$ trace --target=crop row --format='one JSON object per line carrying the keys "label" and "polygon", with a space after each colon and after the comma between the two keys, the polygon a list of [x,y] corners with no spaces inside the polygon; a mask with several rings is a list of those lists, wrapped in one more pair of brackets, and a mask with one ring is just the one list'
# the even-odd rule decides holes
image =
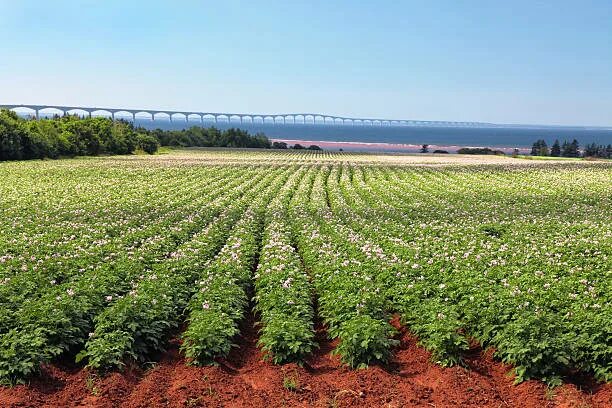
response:
{"label": "crop row", "polygon": [[127,358],[142,362],[153,353],[164,349],[164,341],[172,329],[179,325],[179,317],[186,305],[192,291],[193,283],[206,267],[208,262],[222,247],[234,223],[239,220],[248,202],[260,188],[264,188],[277,174],[272,172],[262,180],[255,178],[232,189],[226,188],[226,193],[216,202],[212,202],[205,208],[212,212],[207,219],[213,220],[200,231],[170,254],[167,259],[155,265],[148,271],[133,281],[131,290],[106,309],[95,318],[95,327],[78,359],[86,357],[93,368],[108,368],[121,367]]}
{"label": "crop row", "polygon": [[[408,167],[386,164],[357,155],[226,152],[188,153],[178,155],[4,165],[9,171],[0,184],[2,216],[9,221],[0,226],[0,382],[11,384],[24,381],[41,366],[62,354],[76,355],[98,370],[120,367],[131,361],[145,361],[164,349],[170,336],[186,320],[181,349],[191,364],[211,364],[228,355],[252,304],[265,357],[276,363],[304,362],[316,347],[315,324],[339,341],[335,351],[352,368],[391,360],[398,334],[390,322],[395,315],[443,365],[460,364],[473,339],[515,367],[517,381],[535,377],[557,385],[562,376],[579,369],[607,382],[611,379],[612,339],[612,195],[609,166],[597,165]],[[22,176],[24,189],[14,187]]]}
{"label": "crop row", "polygon": [[[124,223],[124,229],[111,233],[108,229],[106,239],[93,241],[92,250],[82,250],[81,242],[74,242],[74,253],[67,257],[55,252],[45,251],[44,261],[34,256],[25,261],[20,271],[5,276],[0,287],[0,303],[2,307],[1,323],[5,321],[4,315],[11,314],[21,306],[23,302],[30,302],[61,285],[67,285],[84,274],[97,274],[99,270],[109,269],[114,263],[129,259],[141,261],[150,253],[147,248],[163,238],[162,234],[171,229],[187,214],[198,211],[198,206],[206,202],[197,200],[197,187],[202,180],[194,179],[186,182],[186,193],[164,205],[153,209],[146,215],[137,210],[131,218],[136,221],[140,220],[138,225],[131,226],[130,223]],[[221,178],[204,187],[200,194],[206,194],[227,183],[232,179]],[[7,324],[0,323],[0,334],[6,329]],[[76,236],[80,232],[68,229],[69,233]],[[4,271],[10,271],[9,265]],[[113,213],[113,218],[119,214]]]}
{"label": "crop row", "polygon": [[[465,211],[471,200],[467,197],[446,201],[443,197],[427,198],[434,208],[441,203],[450,211],[469,219],[457,217],[452,220],[420,220],[418,224],[383,209],[413,205],[412,195],[419,201],[429,190],[410,182],[401,190],[402,180],[394,180],[391,184],[382,178],[361,186],[361,194],[369,200],[360,206],[360,197],[350,192],[353,187],[347,172],[343,184],[352,208],[371,214],[371,208],[379,210],[374,224],[371,217],[347,216],[351,210],[344,207],[341,211],[346,222],[358,228],[404,262],[412,262],[414,267],[398,275],[400,279],[390,292],[409,327],[421,337],[425,344],[444,354],[459,359],[462,332],[475,337],[485,346],[494,346],[502,359],[515,365],[518,380],[533,377],[543,378],[550,383],[558,383],[561,374],[577,368],[592,372],[601,379],[609,379],[610,367],[606,365],[610,361],[609,332],[609,292],[603,284],[609,275],[610,262],[608,253],[593,236],[600,235],[604,241],[609,240],[605,224],[598,224],[601,216],[591,212],[589,220],[594,228],[571,221],[572,228],[559,228],[559,224],[568,224],[568,220],[558,220],[553,205],[564,206],[565,202],[548,201],[548,226],[534,228],[530,221],[524,225],[520,221],[520,212],[490,210],[496,205],[484,206],[482,211],[492,212],[483,223],[472,222],[475,206]],[[505,190],[505,200],[524,206],[535,205],[543,210],[542,195],[531,188],[512,190],[512,181],[529,186],[528,177],[543,177],[541,172],[522,173],[520,179],[510,172],[498,172],[490,175],[487,183],[479,183],[462,177],[449,183],[455,190],[479,197],[495,186]],[[581,194],[603,193],[599,181],[604,174],[587,174],[594,188]],[[568,201],[567,207],[576,212],[583,212],[585,208],[576,204],[576,200],[565,194],[559,196]],[[437,343],[436,338],[447,330],[446,343]],[[358,168],[352,176],[353,180],[363,180]],[[514,223],[506,223],[498,217],[508,218],[514,214]],[[473,174],[475,178],[483,177],[481,172]],[[535,245],[544,246],[544,254]],[[432,318],[435,313],[442,325]],[[442,194],[438,185],[435,195]],[[457,172],[448,177],[458,177]],[[390,194],[395,188],[397,195]],[[402,173],[404,177],[414,175]]]}
{"label": "crop row", "polygon": [[259,343],[267,358],[276,363],[282,363],[294,361],[300,362],[315,349],[312,298],[312,291],[309,277],[304,268],[292,241],[288,210],[292,195],[304,175],[304,169],[294,173],[272,201],[267,209],[262,251],[255,276],[255,292],[256,310],[261,318],[261,326]]}
{"label": "crop row", "polygon": [[[156,224],[155,234],[147,237],[130,253],[121,255],[116,262],[104,264],[99,268],[88,270],[72,279],[43,290],[42,295],[24,303],[16,313],[6,316],[12,320],[6,325],[11,329],[0,335],[0,377],[4,383],[22,382],[31,372],[38,370],[40,363],[48,360],[83,343],[92,331],[93,319],[101,311],[129,290],[138,277],[146,274],[160,261],[169,257],[182,242],[187,242],[223,208],[211,200],[228,190],[217,189],[211,196],[205,194],[188,201],[187,207],[177,211],[172,211],[173,217],[170,223]],[[224,188],[231,190],[233,185],[238,186],[245,181],[239,177],[232,182],[226,184]]]}

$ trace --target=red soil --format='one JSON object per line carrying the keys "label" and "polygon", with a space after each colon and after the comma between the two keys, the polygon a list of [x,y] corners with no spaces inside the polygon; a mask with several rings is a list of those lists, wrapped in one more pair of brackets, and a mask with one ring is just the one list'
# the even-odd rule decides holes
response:
{"label": "red soil", "polygon": [[[256,332],[250,321],[245,327],[237,349],[217,367],[188,367],[178,352],[178,342],[174,342],[158,363],[147,370],[134,368],[99,379],[85,369],[56,365],[45,367],[42,374],[28,385],[11,388],[0,388],[0,407],[250,407],[523,407],[612,407],[612,384],[566,384],[549,392],[540,381],[528,381],[515,386],[508,373],[510,368],[492,359],[491,354],[475,348],[468,357],[468,368],[443,368],[429,362],[429,353],[417,345],[415,338],[401,329],[401,345],[396,351],[394,361],[385,367],[375,366],[362,370],[351,370],[343,367],[337,357],[330,355],[335,343],[327,341],[323,330],[318,333],[321,349],[313,355],[304,368],[293,365],[277,366],[261,361],[261,355],[256,346]],[[284,381],[296,383],[296,390],[288,390],[283,385]]]}

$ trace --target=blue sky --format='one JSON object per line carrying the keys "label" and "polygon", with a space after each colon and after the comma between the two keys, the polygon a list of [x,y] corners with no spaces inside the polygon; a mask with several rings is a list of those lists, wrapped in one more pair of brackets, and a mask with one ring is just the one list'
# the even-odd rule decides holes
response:
{"label": "blue sky", "polygon": [[340,115],[429,120],[481,121],[505,123],[612,125],[612,1],[522,1],[242,1],[62,1],[0,0],[0,103],[58,104],[207,111],[258,112],[317,112]]}

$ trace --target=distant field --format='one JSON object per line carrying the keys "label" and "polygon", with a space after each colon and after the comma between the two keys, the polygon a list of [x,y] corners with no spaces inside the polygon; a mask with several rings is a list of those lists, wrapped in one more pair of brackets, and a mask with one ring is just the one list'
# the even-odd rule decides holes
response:
{"label": "distant field", "polygon": [[[169,151],[159,155],[0,163],[0,383],[12,385],[51,375],[48,367],[75,360],[89,373],[122,371],[164,359],[168,348],[180,364],[239,366],[234,353],[243,352],[269,364],[298,363],[292,374],[303,377],[302,388],[317,375],[319,360],[333,351],[337,359],[336,376],[352,376],[341,367],[387,366],[400,363],[412,335],[435,364],[473,367],[474,349],[492,347],[495,361],[507,362],[517,382],[535,378],[552,385],[573,381],[577,373],[604,383],[612,380],[612,164],[603,162],[534,161],[495,156],[411,155],[194,149]],[[23,401],[35,393],[40,403],[48,401],[30,388],[0,389],[0,401]],[[280,368],[280,394],[288,392],[285,368]],[[309,395],[327,399],[313,384]],[[509,387],[499,391],[518,404]],[[257,340],[257,349],[240,338]],[[201,401],[217,401],[210,394]],[[609,383],[601,391],[610,395]],[[394,401],[407,397],[399,392]]]}

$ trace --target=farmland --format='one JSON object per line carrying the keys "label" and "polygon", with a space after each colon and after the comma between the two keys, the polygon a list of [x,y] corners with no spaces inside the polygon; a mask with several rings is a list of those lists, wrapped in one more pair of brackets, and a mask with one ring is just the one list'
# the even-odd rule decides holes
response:
{"label": "farmland", "polygon": [[[238,389],[254,401],[272,401],[279,406],[385,406],[469,404],[499,406],[501,401],[537,405],[574,400],[604,406],[612,391],[612,165],[608,162],[562,162],[474,156],[393,155],[200,149],[175,151],[157,156],[125,156],[0,164],[0,402],[22,406],[58,403],[60,394],[69,402],[105,406],[126,402],[136,391],[155,395],[155,382],[164,383],[169,366],[184,377],[181,398],[164,397],[159,406],[241,406],[219,389]],[[421,387],[410,398],[400,389],[388,389],[387,400],[377,390],[363,391],[364,382]],[[408,358],[416,358],[429,374],[406,374]],[[269,379],[264,390],[252,381],[246,366]],[[495,393],[474,398],[474,391],[460,391],[469,383]],[[336,376],[320,387],[322,376]]]}

